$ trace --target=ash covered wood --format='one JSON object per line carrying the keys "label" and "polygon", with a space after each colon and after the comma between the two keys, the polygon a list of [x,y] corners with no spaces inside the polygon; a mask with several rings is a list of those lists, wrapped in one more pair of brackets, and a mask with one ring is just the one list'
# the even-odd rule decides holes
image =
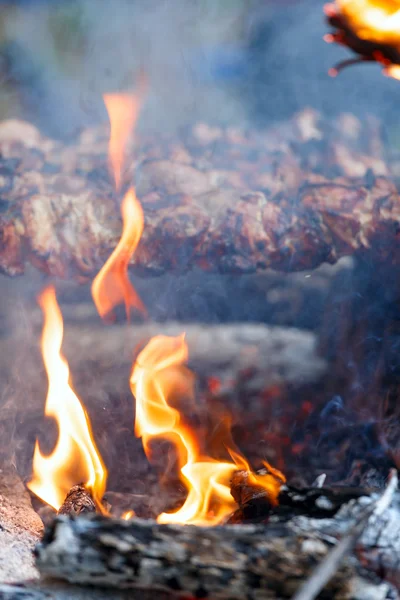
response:
{"label": "ash covered wood", "polygon": [[[366,252],[381,260],[398,262],[400,255],[398,240],[400,218],[398,192],[389,177],[389,168],[384,159],[377,123],[364,124],[348,114],[333,123],[324,123],[317,114],[309,110],[297,116],[294,120],[264,134],[197,125],[175,140],[143,136],[134,152],[131,165],[145,217],[144,234],[131,264],[137,273],[184,272],[196,266],[206,271],[240,273],[256,272],[268,268],[291,270],[313,268],[323,262],[335,262],[340,256]],[[119,212],[106,167],[108,132],[105,128],[83,132],[77,145],[68,147],[40,135],[34,127],[22,122],[8,121],[0,125],[1,186],[4,207],[0,219],[1,236],[0,269],[10,275],[22,273],[28,261],[42,270],[61,277],[92,277],[117,244],[121,230]]]}
{"label": "ash covered wood", "polygon": [[[119,521],[98,516],[60,517],[47,529],[41,544],[36,549],[37,566],[42,574],[77,582],[95,585],[106,583],[117,588],[132,587],[152,588],[187,593],[200,598],[232,599],[255,596],[260,600],[275,598],[290,598],[304,580],[360,515],[364,514],[368,506],[373,507],[374,497],[364,496],[343,505],[334,517],[321,519],[299,516],[283,520],[276,515],[270,518],[268,525],[241,525],[206,528],[190,526],[160,525],[152,521]],[[390,555],[400,557],[398,507],[385,510],[385,518],[379,517],[370,520],[362,538],[357,553],[362,549],[363,567],[376,568],[376,558],[380,559],[380,574],[385,577]],[[356,598],[354,587],[361,567],[354,554],[351,559],[337,569],[335,575],[322,593],[321,598]],[[398,577],[398,572],[390,575]]]}
{"label": "ash covered wood", "polygon": [[[37,513],[33,510],[29,494],[20,478],[13,467],[9,464],[1,463],[0,468],[0,583],[14,581],[20,578],[32,579],[38,576],[33,563],[32,550],[43,532],[43,525]],[[2,595],[2,590],[0,586],[0,598],[7,597]]]}
{"label": "ash covered wood", "polygon": [[232,524],[251,522],[255,523],[265,521],[272,513],[277,514],[281,517],[291,517],[295,515],[304,515],[321,519],[333,517],[345,503],[358,498],[369,495],[371,491],[358,487],[338,487],[330,488],[322,487],[299,488],[286,484],[278,475],[274,475],[267,469],[261,469],[257,471],[257,475],[271,477],[271,486],[273,478],[278,486],[277,500],[271,494],[270,489],[266,488],[266,482],[262,485],[262,476],[259,483],[255,482],[251,472],[243,470],[238,471],[232,476],[231,485],[231,494],[238,504],[238,508],[230,518],[228,522]]}

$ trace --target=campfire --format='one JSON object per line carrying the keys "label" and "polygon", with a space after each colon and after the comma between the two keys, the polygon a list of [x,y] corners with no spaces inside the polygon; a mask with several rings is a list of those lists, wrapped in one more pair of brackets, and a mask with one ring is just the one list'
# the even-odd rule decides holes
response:
{"label": "campfire", "polygon": [[[0,216],[0,267],[9,276],[40,270],[48,278],[30,309],[30,332],[33,348],[41,328],[40,356],[19,380],[36,399],[35,381],[48,379],[44,409],[19,417],[33,448],[22,468],[0,471],[0,529],[28,550],[35,576],[0,582],[0,596],[16,598],[79,597],[83,586],[92,586],[94,597],[127,598],[131,592],[151,598],[279,599],[308,600],[319,598],[383,600],[396,597],[399,586],[400,526],[398,480],[399,454],[398,382],[393,372],[394,305],[397,301],[400,220],[397,158],[388,158],[378,122],[372,118],[364,124],[348,113],[331,122],[309,107],[265,133],[196,123],[177,138],[136,131],[151,85],[142,75],[137,90],[102,95],[110,123],[87,128],[70,145],[50,139],[26,122],[14,120],[0,123],[1,183],[8,191],[11,208]],[[290,312],[284,324],[267,323],[170,323],[152,318],[154,308],[138,276],[158,275],[160,291],[169,275],[190,279],[191,269],[215,286],[216,277],[230,278],[229,296],[244,298],[246,313],[276,303]],[[387,74],[399,78],[397,2],[338,2],[325,8],[329,24],[336,29],[327,39],[350,47],[364,60],[381,62]],[[14,444],[10,405],[5,402],[1,431],[7,443]],[[90,294],[76,302],[77,282],[90,285]],[[353,285],[351,299],[336,306],[334,298]],[[318,325],[309,299],[322,295]],[[388,280],[384,299],[380,293],[378,274]],[[314,325],[292,326],[305,313]],[[297,294],[288,309],[288,281]],[[377,317],[376,302],[383,303],[388,315]],[[241,296],[240,277],[250,285]],[[4,357],[9,370],[15,358]]]}

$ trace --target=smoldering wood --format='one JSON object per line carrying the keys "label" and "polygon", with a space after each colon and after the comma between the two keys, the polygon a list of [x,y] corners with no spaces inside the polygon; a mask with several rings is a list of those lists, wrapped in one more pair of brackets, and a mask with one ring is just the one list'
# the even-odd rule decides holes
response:
{"label": "smoldering wood", "polygon": [[96,512],[96,505],[89,491],[82,485],[78,484],[78,485],[73,486],[67,494],[65,499],[58,511],[58,515],[76,515]]}
{"label": "smoldering wood", "polygon": [[337,571],[345,556],[353,550],[356,543],[366,528],[370,519],[374,515],[378,517],[382,515],[392,503],[393,497],[398,487],[398,479],[397,472],[393,469],[390,474],[388,484],[382,495],[372,502],[360,513],[355,522],[349,529],[339,542],[327,555],[316,568],[309,578],[303,584],[293,598],[293,600],[314,600],[324,588]]}
{"label": "smoldering wood", "polygon": [[[131,182],[133,174],[145,215],[144,234],[130,265],[137,274],[184,273],[194,267],[217,273],[250,273],[271,268],[288,271],[313,268],[324,262],[334,262],[344,255],[369,253],[376,260],[398,262],[400,255],[397,235],[400,219],[398,212],[398,193],[390,178],[390,167],[385,160],[378,124],[371,120],[363,125],[352,115],[343,115],[335,123],[324,122],[317,113],[307,109],[291,121],[265,132],[214,128],[199,124],[189,129],[178,139],[151,138],[145,135],[139,140],[132,156],[126,182]],[[83,131],[75,146],[68,146],[41,136],[35,128],[24,122],[8,121],[0,126],[0,148],[2,159],[2,196],[5,200],[0,222],[1,240],[0,269],[10,275],[23,273],[27,262],[48,273],[61,277],[91,278],[116,246],[121,232],[118,204],[107,169],[107,145],[109,134],[106,128]]]}
{"label": "smoldering wood", "polygon": [[274,477],[267,469],[259,469],[256,474],[264,475],[268,473],[271,478],[271,486],[275,482],[279,487],[276,503],[269,490],[264,486],[255,482],[249,471],[241,470],[234,473],[231,479],[230,490],[232,496],[238,504],[238,509],[228,518],[228,523],[232,524],[265,522],[271,514],[289,518],[295,515],[303,515],[320,519],[333,517],[346,502],[370,495],[371,491],[361,487],[334,487],[330,488],[320,486],[304,488],[300,488],[287,484],[278,476]]}
{"label": "smoldering wood", "polygon": [[[36,550],[36,563],[42,575],[93,585],[100,585],[105,582],[117,588],[138,587],[173,590],[198,597],[229,598],[243,598],[252,593],[259,599],[290,598],[302,582],[355,520],[373,502],[373,497],[364,496],[343,505],[333,518],[318,519],[302,516],[283,521],[276,517],[270,517],[268,525],[241,525],[206,528],[190,526],[160,525],[152,521],[106,519],[99,516],[60,517],[47,529],[42,541]],[[391,507],[380,517],[370,520],[360,542],[364,569],[375,566],[379,555],[381,574],[385,572],[385,566],[393,566],[393,556],[400,557],[399,516],[397,507]],[[359,547],[350,560],[340,567],[320,598],[352,598],[351,588],[360,568],[356,556],[360,551]],[[392,580],[398,578],[398,572],[391,572]]]}

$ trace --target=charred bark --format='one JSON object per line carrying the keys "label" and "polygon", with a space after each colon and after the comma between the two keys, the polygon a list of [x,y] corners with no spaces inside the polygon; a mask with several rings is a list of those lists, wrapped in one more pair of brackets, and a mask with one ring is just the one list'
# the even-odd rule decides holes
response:
{"label": "charred bark", "polygon": [[[293,536],[277,538],[277,530],[272,534],[268,529],[251,526],[224,527],[207,529],[190,526],[159,525],[154,522],[140,521],[125,522],[98,518],[92,519],[59,517],[48,531],[36,551],[37,565],[41,574],[64,578],[71,582],[96,585],[107,584],[116,587],[137,587],[165,589],[189,593],[198,598],[243,598],[257,589],[260,598],[270,598],[269,590],[288,598],[297,588],[298,583],[309,570],[318,555],[325,554],[326,548],[322,545],[316,545],[311,554],[301,551],[301,541]],[[334,598],[337,591],[346,588],[350,570],[346,568],[341,570],[327,597]],[[67,539],[73,542],[74,551],[68,551]]]}
{"label": "charred bark", "polygon": [[82,485],[74,485],[68,493],[62,505],[58,511],[58,515],[76,515],[96,512],[96,505],[89,491]]}
{"label": "charred bark", "polygon": [[[277,515],[281,518],[290,518],[296,515],[303,515],[310,518],[332,518],[346,502],[370,495],[371,491],[363,488],[341,487],[328,488],[322,487],[298,488],[284,483],[280,478],[270,474],[280,486],[277,501],[271,498],[271,492],[260,484],[254,482],[249,471],[240,470],[234,473],[231,482],[231,494],[238,504],[238,508],[229,519],[230,524],[266,522],[271,514]],[[269,472],[266,468],[257,471],[258,475],[264,476]]]}
{"label": "charred bark", "polygon": [[[210,597],[221,599],[252,597],[256,594],[257,599],[290,598],[329,550],[332,545],[364,510],[368,501],[366,497],[344,505],[334,518],[318,520],[314,518],[296,517],[283,522],[277,518],[271,519],[268,525],[242,525],[208,528],[185,526],[160,525],[152,521],[120,521],[98,517],[58,517],[47,530],[41,544],[36,549],[37,566],[42,575],[65,579],[71,582],[95,585],[107,584],[118,588],[131,587],[154,588],[192,594],[195,598]],[[380,558],[380,574],[385,576],[385,566],[400,556],[398,510],[393,508],[394,514],[388,511],[385,519],[371,520],[359,544],[363,551],[363,566]],[[353,598],[351,589],[358,569],[355,555],[338,569],[334,577],[319,598]],[[398,578],[398,572],[390,575]]]}
{"label": "charred bark", "polygon": [[[145,213],[144,233],[131,265],[137,273],[185,272],[196,266],[210,272],[248,273],[267,269],[294,270],[313,268],[324,262],[334,262],[344,255],[369,253],[377,260],[396,262],[400,261],[398,195],[389,177],[389,168],[383,159],[380,139],[375,123],[363,129],[356,118],[347,116],[332,124],[323,123],[317,114],[306,110],[291,123],[264,134],[207,128],[204,124],[195,127],[178,140],[152,139],[144,136],[132,162],[137,192]],[[43,137],[30,125],[7,121],[0,128],[2,188],[6,200],[0,221],[1,240],[0,269],[10,275],[23,273],[27,261],[44,271],[62,277],[92,277],[117,244],[121,229],[119,214],[106,168],[107,130],[85,131],[75,147],[67,147]]]}

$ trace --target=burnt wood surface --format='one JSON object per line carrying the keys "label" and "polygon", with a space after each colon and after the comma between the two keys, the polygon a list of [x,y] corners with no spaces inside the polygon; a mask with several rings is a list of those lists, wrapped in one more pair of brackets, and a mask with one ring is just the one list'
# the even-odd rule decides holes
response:
{"label": "burnt wood surface", "polygon": [[[383,153],[378,124],[372,121],[361,124],[354,116],[344,115],[334,122],[324,122],[314,111],[306,110],[291,121],[265,132],[222,129],[199,124],[183,132],[181,137],[170,139],[143,134],[130,152],[130,168],[125,178],[127,186],[133,179],[145,214],[145,226],[141,242],[131,262],[136,273],[186,272],[194,267],[219,273],[248,273],[267,269],[294,270],[313,268],[324,262],[336,262],[340,256],[356,253],[372,255],[375,260],[398,262],[400,255],[398,236],[400,224],[399,197]],[[1,232],[0,269],[10,275],[23,273],[27,262],[48,273],[62,277],[91,278],[116,246],[121,230],[118,203],[107,169],[107,145],[109,134],[107,127],[84,131],[75,145],[66,146],[44,137],[30,124],[8,120],[0,125],[0,152]]]}
{"label": "burnt wood surface", "polygon": [[72,487],[58,511],[58,515],[76,515],[96,512],[96,505],[90,493],[86,490],[84,486],[79,484]]}
{"label": "burnt wood surface", "polygon": [[[371,500],[366,496],[343,505],[333,518],[318,519],[302,516],[283,521],[277,517],[271,517],[267,525],[241,525],[206,528],[190,526],[160,525],[152,521],[133,520],[129,521],[109,519],[98,516],[90,517],[59,517],[48,527],[41,543],[36,550],[36,563],[41,574],[93,585],[108,584],[117,588],[138,587],[173,590],[199,597],[210,597],[219,599],[253,597],[259,599],[290,598],[302,582],[364,510]],[[398,507],[392,507],[379,517],[372,517],[351,559],[341,566],[320,597],[325,598],[354,598],[351,588],[359,567],[356,556],[361,557],[363,567],[379,571],[380,575],[398,584],[400,547]]]}
{"label": "burnt wood surface", "polygon": [[[346,502],[371,494],[371,490],[361,487],[354,487],[340,486],[332,488],[324,487],[316,487],[300,488],[284,483],[281,474],[269,468],[263,468],[255,472],[261,477],[258,483],[254,480],[253,474],[249,471],[241,470],[234,473],[231,480],[231,494],[237,503],[239,508],[228,518],[228,523],[232,524],[249,523],[256,523],[266,521],[271,514],[289,518],[295,515],[304,515],[321,519],[333,517]],[[279,485],[279,492],[276,499],[271,498],[271,491],[267,488],[262,486],[263,476],[269,477]]]}

